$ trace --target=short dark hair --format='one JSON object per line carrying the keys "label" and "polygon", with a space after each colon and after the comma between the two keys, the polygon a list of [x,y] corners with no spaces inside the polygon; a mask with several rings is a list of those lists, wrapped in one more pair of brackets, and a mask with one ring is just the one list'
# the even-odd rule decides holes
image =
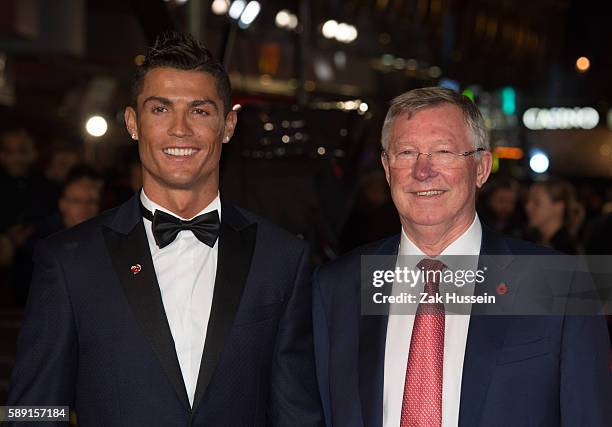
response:
{"label": "short dark hair", "polygon": [[104,183],[102,176],[93,168],[85,164],[78,164],[70,169],[64,182],[63,182],[61,195],[62,194],[63,196],[67,188],[76,182],[83,179],[87,179],[93,182],[99,183],[101,188]]}
{"label": "short dark hair", "polygon": [[209,74],[215,79],[217,92],[223,103],[225,116],[231,110],[231,86],[229,77],[222,64],[214,58],[210,51],[190,35],[174,31],[162,33],[157,39],[154,46],[147,50],[143,63],[138,67],[132,83],[132,106],[137,107],[137,97],[142,92],[145,74],[155,68],[165,67],[193,71],[201,71]]}

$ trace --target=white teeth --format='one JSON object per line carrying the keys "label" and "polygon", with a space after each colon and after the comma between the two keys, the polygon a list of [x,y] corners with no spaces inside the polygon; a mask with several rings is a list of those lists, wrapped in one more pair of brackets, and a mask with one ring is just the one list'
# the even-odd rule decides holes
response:
{"label": "white teeth", "polygon": [[425,191],[417,192],[415,193],[419,196],[426,196],[439,195],[443,193],[443,191],[437,190],[428,190],[430,191]]}
{"label": "white teeth", "polygon": [[189,156],[195,153],[196,151],[195,149],[189,148],[167,148],[162,151],[165,153],[174,156]]}

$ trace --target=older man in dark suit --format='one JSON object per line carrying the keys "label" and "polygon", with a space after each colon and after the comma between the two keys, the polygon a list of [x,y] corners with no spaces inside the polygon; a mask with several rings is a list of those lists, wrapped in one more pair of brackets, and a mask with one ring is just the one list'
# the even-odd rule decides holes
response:
{"label": "older man in dark suit", "polygon": [[[430,427],[441,426],[552,426],[565,425],[612,426],[611,381],[609,366],[609,343],[603,318],[567,298],[570,294],[587,296],[589,281],[575,275],[578,265],[565,263],[548,249],[497,235],[482,225],[475,210],[476,191],[488,179],[492,162],[482,116],[470,99],[444,88],[426,88],[410,91],[393,100],[382,130],[382,163],[402,225],[401,234],[361,248],[317,270],[313,283],[316,357],[321,393],[328,422],[338,426]],[[412,265],[431,278],[417,283],[415,295],[426,296],[426,301],[417,298],[414,310],[401,311],[393,300],[379,312],[367,304],[370,296],[380,299],[399,295],[400,279],[394,281],[392,291],[368,294],[371,283],[362,282],[361,269],[385,255],[381,265],[389,272],[401,267],[400,258],[410,257]],[[452,292],[472,299],[460,307],[444,299],[440,279],[443,272],[452,272],[452,255],[461,255],[474,274],[486,272],[481,282]],[[490,299],[473,300],[496,295],[490,306]],[[544,260],[552,265],[544,269]]]}

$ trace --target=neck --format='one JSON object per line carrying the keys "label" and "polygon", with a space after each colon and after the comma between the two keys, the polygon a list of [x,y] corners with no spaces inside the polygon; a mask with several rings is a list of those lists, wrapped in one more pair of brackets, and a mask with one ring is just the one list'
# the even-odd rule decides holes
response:
{"label": "neck", "polygon": [[428,256],[433,257],[439,256],[447,247],[461,236],[470,226],[474,219],[474,215],[470,219],[449,226],[445,224],[443,225],[426,226],[411,224],[402,219],[402,226],[405,233],[418,248]]}
{"label": "neck", "polygon": [[540,226],[539,229],[544,243],[549,243],[553,236],[561,229],[562,225],[562,221],[559,219],[553,219],[548,221]]}
{"label": "neck", "polygon": [[143,189],[146,195],[150,200],[177,215],[183,218],[189,219],[195,216],[210,204],[218,196],[218,182],[196,191],[192,189],[186,189],[162,188],[150,185],[145,181],[143,181]]}

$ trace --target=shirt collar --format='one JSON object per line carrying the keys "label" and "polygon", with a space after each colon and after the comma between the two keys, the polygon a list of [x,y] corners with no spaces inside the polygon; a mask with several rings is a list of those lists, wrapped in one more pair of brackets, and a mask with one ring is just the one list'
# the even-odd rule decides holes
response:
{"label": "shirt collar", "polygon": [[153,213],[157,210],[170,214],[177,217],[182,220],[189,220],[196,217],[196,216],[216,210],[217,210],[219,215],[219,219],[221,219],[221,207],[220,196],[219,191],[211,203],[198,213],[191,218],[184,218],[169,210],[157,204],[148,198],[143,188],[140,193],[140,198],[142,205]]}

